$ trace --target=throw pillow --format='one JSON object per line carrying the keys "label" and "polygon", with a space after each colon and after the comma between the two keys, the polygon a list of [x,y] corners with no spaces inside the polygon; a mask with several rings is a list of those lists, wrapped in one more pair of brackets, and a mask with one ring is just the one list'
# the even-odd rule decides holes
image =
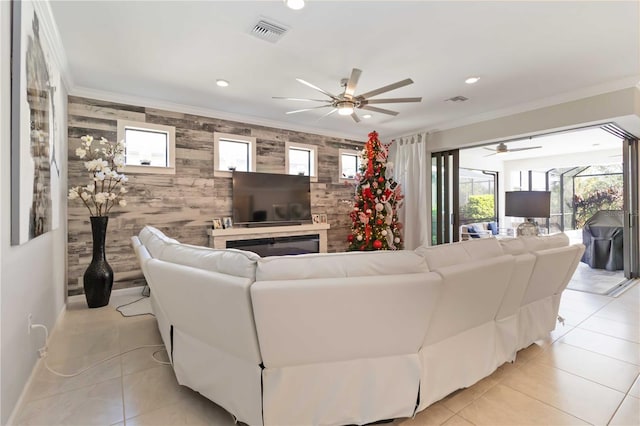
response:
{"label": "throw pillow", "polygon": [[498,233],[498,224],[495,222],[489,222],[487,226],[488,230],[490,230],[492,231],[492,235],[497,235]]}
{"label": "throw pillow", "polygon": [[467,231],[472,238],[480,238],[479,231],[472,225],[467,225]]}

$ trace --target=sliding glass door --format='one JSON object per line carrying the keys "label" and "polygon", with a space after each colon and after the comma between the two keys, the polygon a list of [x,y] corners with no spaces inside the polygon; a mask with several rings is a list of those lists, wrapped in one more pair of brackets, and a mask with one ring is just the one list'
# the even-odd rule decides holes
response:
{"label": "sliding glass door", "polygon": [[454,242],[459,240],[459,150],[452,150],[440,152],[432,153],[432,245]]}

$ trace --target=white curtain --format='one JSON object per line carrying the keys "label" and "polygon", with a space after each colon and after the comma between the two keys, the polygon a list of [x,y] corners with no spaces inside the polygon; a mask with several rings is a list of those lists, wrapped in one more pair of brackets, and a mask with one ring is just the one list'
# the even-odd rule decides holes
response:
{"label": "white curtain", "polygon": [[394,178],[401,185],[404,196],[403,207],[398,211],[399,219],[404,225],[403,233],[405,249],[412,250],[422,245],[429,245],[430,237],[430,222],[429,199],[431,190],[431,160],[426,148],[427,133],[422,133],[396,139],[392,147],[392,159],[394,163]]}

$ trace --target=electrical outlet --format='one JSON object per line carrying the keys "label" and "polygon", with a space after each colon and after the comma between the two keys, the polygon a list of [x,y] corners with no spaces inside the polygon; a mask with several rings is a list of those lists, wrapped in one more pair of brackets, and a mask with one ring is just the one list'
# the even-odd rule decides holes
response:
{"label": "electrical outlet", "polygon": [[28,315],[28,334],[32,333],[31,332],[32,326],[32,315],[30,312]]}

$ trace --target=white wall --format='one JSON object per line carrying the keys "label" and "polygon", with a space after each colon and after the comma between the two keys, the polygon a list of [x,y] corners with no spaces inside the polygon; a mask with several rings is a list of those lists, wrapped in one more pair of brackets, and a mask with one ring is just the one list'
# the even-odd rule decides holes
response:
{"label": "white wall", "polygon": [[[6,424],[31,374],[37,360],[37,349],[43,344],[44,338],[40,330],[27,335],[27,315],[32,312],[34,322],[44,324],[51,330],[59,313],[64,306],[65,294],[66,221],[61,221],[60,227],[20,246],[10,246],[10,97],[5,94],[10,94],[10,2],[0,1],[0,91],[3,95],[0,99],[0,185],[0,424]],[[65,122],[59,159],[63,177],[58,193],[51,196],[59,198],[62,207],[61,216],[66,218],[66,193],[67,147]],[[66,90],[61,87],[65,107],[59,113],[66,118]],[[41,31],[47,24],[43,18],[40,25]]]}

